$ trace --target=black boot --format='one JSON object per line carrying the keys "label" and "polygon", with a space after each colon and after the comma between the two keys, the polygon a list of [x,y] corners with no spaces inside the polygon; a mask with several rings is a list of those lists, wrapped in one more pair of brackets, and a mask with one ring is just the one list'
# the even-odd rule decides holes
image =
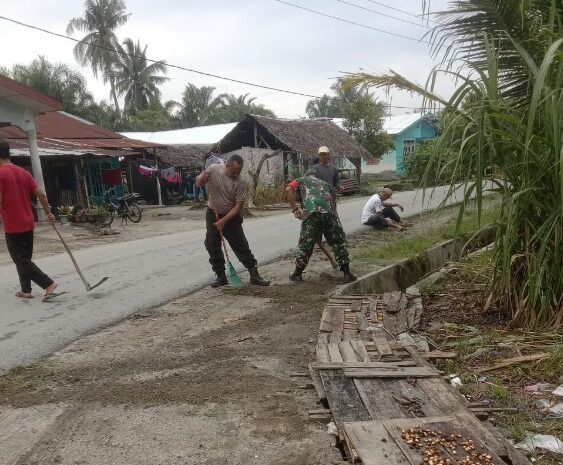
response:
{"label": "black boot", "polygon": [[270,281],[263,279],[260,275],[257,268],[255,267],[249,269],[250,279],[250,283],[254,285],[264,286],[268,286],[270,285]]}
{"label": "black boot", "polygon": [[349,266],[349,264],[345,264],[347,265],[342,265],[340,268],[344,275],[344,282],[347,283],[353,282],[357,280],[357,277],[351,273]]}
{"label": "black boot", "polygon": [[297,282],[303,281],[303,278],[302,274],[304,270],[302,268],[296,267],[293,273],[289,275],[289,277],[290,281]]}
{"label": "black boot", "polygon": [[211,283],[211,287],[215,288],[223,286],[228,285],[228,281],[224,270],[221,272],[217,272],[216,275],[216,279],[215,281]]}

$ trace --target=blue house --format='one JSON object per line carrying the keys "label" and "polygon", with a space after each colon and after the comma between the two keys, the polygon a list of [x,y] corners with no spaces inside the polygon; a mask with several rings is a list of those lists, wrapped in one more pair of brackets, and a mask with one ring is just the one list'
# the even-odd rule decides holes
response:
{"label": "blue house", "polygon": [[[379,172],[387,170],[393,170],[400,174],[404,174],[403,162],[414,150],[417,143],[436,138],[438,134],[438,117],[430,113],[423,114],[419,113],[413,113],[386,117],[383,126],[384,130],[393,137],[395,145],[395,149],[383,155],[380,161],[377,165],[375,172]],[[371,171],[368,167],[366,171],[370,172]]]}

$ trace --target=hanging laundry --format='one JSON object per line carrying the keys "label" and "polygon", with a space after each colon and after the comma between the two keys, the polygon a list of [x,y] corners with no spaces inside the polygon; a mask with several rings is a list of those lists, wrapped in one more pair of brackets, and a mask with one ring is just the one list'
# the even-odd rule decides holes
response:
{"label": "hanging laundry", "polygon": [[120,168],[113,169],[103,169],[101,172],[102,179],[102,183],[107,186],[113,187],[122,184],[122,173]]}
{"label": "hanging laundry", "polygon": [[151,177],[155,176],[158,171],[156,168],[153,168],[142,165],[140,165],[139,168],[139,174],[142,176],[147,177]]}
{"label": "hanging laundry", "polygon": [[174,177],[176,175],[176,171],[174,167],[168,167],[170,168],[161,169],[160,173],[162,178],[167,179],[170,177]]}

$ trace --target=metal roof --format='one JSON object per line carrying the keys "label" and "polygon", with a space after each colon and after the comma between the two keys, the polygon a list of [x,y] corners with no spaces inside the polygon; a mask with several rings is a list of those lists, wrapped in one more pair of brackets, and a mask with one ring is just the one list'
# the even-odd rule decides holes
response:
{"label": "metal roof", "polygon": [[[70,151],[74,150],[78,153],[93,153],[99,150],[107,150],[106,154],[111,154],[110,150],[119,150],[127,154],[137,153],[141,150],[145,149],[162,147],[162,144],[158,144],[127,138],[119,134],[80,118],[61,111],[42,114],[35,117],[38,145],[40,149]],[[0,138],[6,139],[12,148],[28,150],[27,134],[19,128],[14,126],[0,127]]]}
{"label": "metal roof", "polygon": [[63,106],[62,103],[53,98],[35,90],[27,86],[9,78],[0,74],[0,101],[7,101],[19,106],[28,108],[35,114],[43,112],[48,112],[62,110]]}
{"label": "metal roof", "polygon": [[206,144],[215,144],[219,141],[235,127],[239,123],[228,123],[221,124],[165,131],[149,132],[123,132],[122,135],[140,140],[168,145]]}

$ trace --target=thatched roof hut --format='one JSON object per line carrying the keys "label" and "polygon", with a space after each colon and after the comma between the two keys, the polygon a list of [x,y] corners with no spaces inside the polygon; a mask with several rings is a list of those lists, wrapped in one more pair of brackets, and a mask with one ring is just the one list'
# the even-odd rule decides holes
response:
{"label": "thatched roof hut", "polygon": [[160,149],[156,149],[156,155],[160,162],[187,171],[200,171],[204,168],[206,159],[212,146],[204,144],[199,144],[197,145],[170,145],[165,148]]}
{"label": "thatched roof hut", "polygon": [[280,149],[284,151],[298,154],[307,159],[317,158],[319,146],[328,146],[333,157],[345,157],[349,159],[370,158],[369,152],[365,149],[346,131],[327,119],[282,119],[253,115],[248,115],[239,123],[214,147],[217,152],[224,153],[233,151],[245,146],[270,149],[275,150]]}

